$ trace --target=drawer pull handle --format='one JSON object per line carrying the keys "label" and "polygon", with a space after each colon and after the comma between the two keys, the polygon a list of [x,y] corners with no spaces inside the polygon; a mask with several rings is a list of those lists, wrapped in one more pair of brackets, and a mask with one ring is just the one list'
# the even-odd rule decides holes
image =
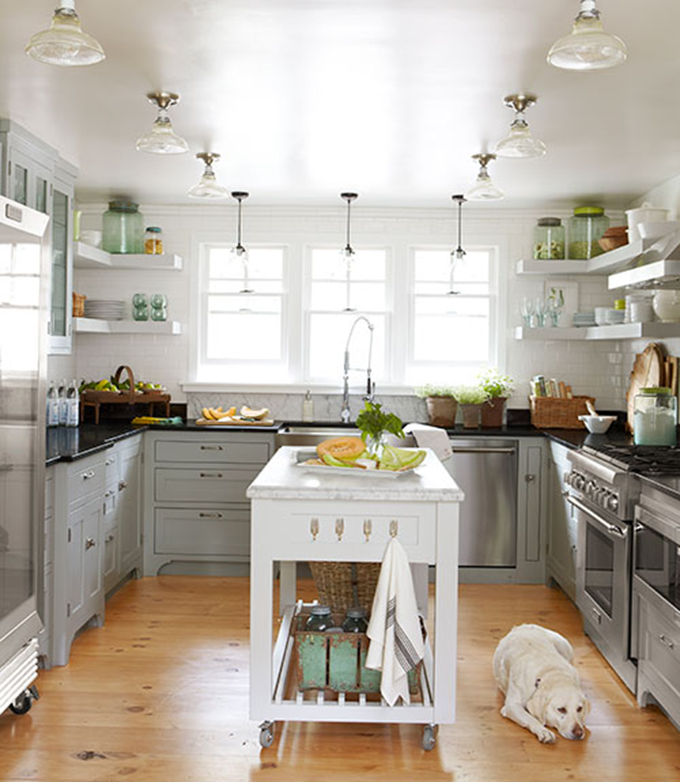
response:
{"label": "drawer pull handle", "polygon": [[335,525],[335,530],[338,540],[341,541],[344,533],[345,524],[343,518],[336,518]]}
{"label": "drawer pull handle", "polygon": [[115,537],[111,534],[107,536],[105,540],[105,543],[109,543],[113,542],[115,538],[113,538]]}
{"label": "drawer pull handle", "polygon": [[673,641],[669,640],[664,634],[660,634],[658,639],[670,649],[673,650],[675,645]]}
{"label": "drawer pull handle", "polygon": [[222,478],[224,474],[220,473],[203,473],[203,472],[199,474],[200,479],[201,478]]}
{"label": "drawer pull handle", "polygon": [[88,550],[96,546],[96,542],[93,538],[89,537],[87,537],[85,545],[85,549]]}
{"label": "drawer pull handle", "polygon": [[200,450],[207,451],[222,451],[223,447],[221,445],[213,446],[200,445]]}
{"label": "drawer pull handle", "polygon": [[592,614],[594,619],[597,623],[599,626],[602,622],[602,616],[597,610],[593,609],[592,610]]}
{"label": "drawer pull handle", "polygon": [[107,491],[104,493],[104,497],[106,498],[110,498],[108,497],[112,496],[112,492],[111,491]]}
{"label": "drawer pull handle", "polygon": [[310,531],[314,542],[319,534],[319,518],[312,518],[310,522]]}
{"label": "drawer pull handle", "polygon": [[398,533],[398,521],[395,519],[391,519],[389,526],[389,533],[392,538],[397,537]]}
{"label": "drawer pull handle", "polygon": [[114,464],[115,460],[111,458],[110,458],[106,460],[105,463],[106,466],[110,466]]}
{"label": "drawer pull handle", "polygon": [[81,474],[81,478],[84,480],[87,480],[92,478],[95,477],[95,471],[91,470],[89,471]]}
{"label": "drawer pull handle", "polygon": [[365,541],[368,543],[369,542],[372,530],[372,523],[370,519],[365,519],[363,523],[363,533],[365,537]]}
{"label": "drawer pull handle", "polygon": [[217,512],[211,513],[206,512],[203,512],[199,513],[199,518],[210,518],[219,519],[224,518],[222,514]]}
{"label": "drawer pull handle", "polygon": [[119,482],[118,486],[119,490],[123,490],[128,487],[128,482],[123,480]]}

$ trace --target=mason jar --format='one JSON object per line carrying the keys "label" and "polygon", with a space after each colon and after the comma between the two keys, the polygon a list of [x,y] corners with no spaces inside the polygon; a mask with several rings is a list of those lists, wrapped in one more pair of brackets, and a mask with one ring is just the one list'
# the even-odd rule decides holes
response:
{"label": "mason jar", "polygon": [[677,399],[670,388],[662,387],[641,388],[634,400],[634,445],[651,446],[676,446],[677,411]]}
{"label": "mason jar", "polygon": [[598,242],[609,226],[610,220],[604,213],[604,208],[591,206],[583,206],[575,209],[574,213],[569,222],[569,259],[588,260],[604,252]]}
{"label": "mason jar", "polygon": [[333,626],[333,621],[331,615],[331,610],[329,606],[323,605],[313,605],[310,610],[310,615],[305,624],[305,629],[312,631],[322,632]]}
{"label": "mason jar", "polygon": [[545,217],[538,220],[533,233],[533,258],[540,260],[556,260],[565,258],[565,229],[559,218],[549,217]]}
{"label": "mason jar", "polygon": [[344,620],[342,627],[342,631],[349,633],[366,633],[368,628],[367,613],[365,609],[361,607],[348,608],[345,620]]}
{"label": "mason jar", "polygon": [[103,214],[103,239],[102,246],[105,251],[116,254],[144,254],[144,217],[138,210],[138,204],[130,201],[120,200],[110,201],[108,211]]}

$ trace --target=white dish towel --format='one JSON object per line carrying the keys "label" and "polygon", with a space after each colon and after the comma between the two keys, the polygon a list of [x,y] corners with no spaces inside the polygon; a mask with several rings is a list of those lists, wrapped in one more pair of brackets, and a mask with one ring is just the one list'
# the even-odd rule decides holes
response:
{"label": "white dish towel", "polygon": [[411,423],[404,427],[404,432],[412,435],[419,447],[432,449],[436,456],[443,462],[449,459],[453,454],[447,432],[443,429],[424,424],[416,423]]}
{"label": "white dish towel", "polygon": [[365,663],[367,668],[382,671],[380,693],[389,706],[393,706],[401,697],[406,704],[410,704],[410,698],[407,674],[423,658],[424,647],[410,565],[405,550],[395,536],[387,545],[373,602],[370,622],[367,633],[370,643]]}

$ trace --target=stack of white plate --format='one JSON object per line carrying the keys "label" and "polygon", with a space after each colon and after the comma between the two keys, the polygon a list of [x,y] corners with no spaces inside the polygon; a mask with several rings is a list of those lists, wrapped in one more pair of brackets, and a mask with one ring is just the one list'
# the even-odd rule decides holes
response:
{"label": "stack of white plate", "polygon": [[85,317],[94,319],[113,320],[122,320],[124,315],[124,301],[116,300],[104,300],[86,299],[84,311]]}
{"label": "stack of white plate", "polygon": [[596,324],[595,316],[593,310],[588,312],[578,312],[574,313],[573,318],[573,325],[576,327],[588,327],[595,326]]}

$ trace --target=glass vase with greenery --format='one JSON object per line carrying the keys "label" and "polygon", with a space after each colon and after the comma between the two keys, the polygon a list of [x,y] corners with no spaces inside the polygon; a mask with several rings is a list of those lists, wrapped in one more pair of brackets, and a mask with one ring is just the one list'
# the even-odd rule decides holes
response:
{"label": "glass vase with greenery", "polygon": [[381,403],[366,401],[364,407],[357,417],[356,424],[361,433],[361,437],[369,454],[374,457],[380,459],[387,434],[392,434],[400,438],[404,438],[403,423],[394,413],[383,412]]}

